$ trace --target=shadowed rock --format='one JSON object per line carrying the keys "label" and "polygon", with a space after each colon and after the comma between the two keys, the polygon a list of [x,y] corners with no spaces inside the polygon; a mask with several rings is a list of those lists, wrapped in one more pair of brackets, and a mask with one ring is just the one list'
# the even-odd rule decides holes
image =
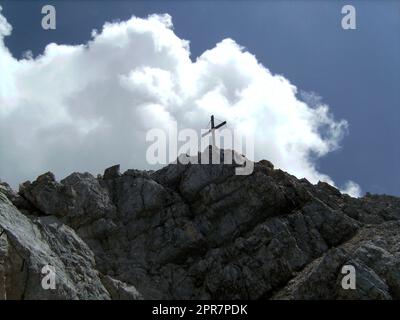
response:
{"label": "shadowed rock", "polygon": [[[66,279],[65,288],[57,292],[59,298],[130,299],[400,299],[400,231],[400,199],[395,197],[370,195],[357,199],[341,194],[336,188],[321,182],[315,185],[277,169],[267,159],[254,164],[254,172],[248,176],[235,174],[236,164],[171,164],[155,172],[129,170],[121,175],[118,165],[107,169],[102,177],[95,178],[89,173],[74,173],[58,183],[50,172],[22,185],[18,194],[5,186],[0,187],[1,199],[0,232],[7,230],[0,238],[0,280],[4,276],[19,287],[40,286],[40,264],[51,261],[62,269],[61,277]],[[357,290],[344,290],[341,285],[342,265],[353,264],[357,273]],[[39,261],[29,264],[31,272],[37,275],[28,280],[14,271],[21,267],[18,255]],[[16,298],[36,297],[17,293],[13,293]],[[74,278],[84,270],[84,281]],[[37,293],[36,298],[48,298],[47,293]]]}

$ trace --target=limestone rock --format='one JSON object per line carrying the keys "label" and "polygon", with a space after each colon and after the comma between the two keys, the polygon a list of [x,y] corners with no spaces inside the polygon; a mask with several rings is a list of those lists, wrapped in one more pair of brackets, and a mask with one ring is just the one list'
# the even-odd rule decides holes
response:
{"label": "limestone rock", "polygon": [[[0,271],[3,275],[0,279],[0,298],[7,299],[110,299],[109,294],[102,284],[95,268],[95,262],[93,254],[89,248],[76,234],[72,229],[58,221],[55,217],[36,218],[32,220],[19,212],[4,195],[0,192]],[[44,266],[51,266],[54,270],[55,288],[46,290],[42,286],[42,271]]]}
{"label": "limestone rock", "polygon": [[[400,299],[400,199],[395,197],[370,195],[357,199],[341,194],[339,190],[323,182],[314,185],[305,179],[299,179],[273,166],[269,161],[263,160],[255,164],[251,175],[235,175],[238,164],[200,164],[175,162],[155,172],[129,170],[121,174],[118,165],[107,169],[103,175],[96,178],[88,173],[74,173],[58,182],[52,173],[43,174],[35,181],[22,184],[18,194],[2,183],[0,190],[0,277],[0,294],[2,298],[122,299]],[[60,275],[59,289],[53,292],[40,290],[41,266],[49,263],[55,265]],[[341,284],[344,275],[341,268],[346,265],[352,265],[356,272],[356,290],[344,290]]]}
{"label": "limestone rock", "polygon": [[107,289],[110,294],[111,298],[114,300],[141,300],[143,299],[139,292],[137,291],[135,287],[131,286],[128,285],[118,280],[113,279],[109,276],[103,276],[102,278],[102,282]]}

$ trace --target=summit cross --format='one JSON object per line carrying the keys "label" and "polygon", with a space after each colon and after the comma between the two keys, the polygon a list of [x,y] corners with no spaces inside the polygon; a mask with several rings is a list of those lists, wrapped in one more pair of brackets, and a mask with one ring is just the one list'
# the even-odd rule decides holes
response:
{"label": "summit cross", "polygon": [[220,128],[225,125],[226,125],[226,121],[221,122],[221,123],[216,126],[215,127],[214,115],[211,115],[211,127],[206,133],[202,134],[202,138],[203,137],[211,133],[212,137],[212,141],[211,145],[214,149],[215,145],[215,130],[219,129]]}

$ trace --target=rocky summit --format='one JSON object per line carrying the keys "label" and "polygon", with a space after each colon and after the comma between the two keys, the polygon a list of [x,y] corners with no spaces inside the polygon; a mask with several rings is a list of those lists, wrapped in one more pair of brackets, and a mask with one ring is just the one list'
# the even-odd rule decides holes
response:
{"label": "rocky summit", "polygon": [[[51,172],[43,174],[34,181],[21,184],[18,192],[13,191],[6,182],[0,183],[0,299],[356,299],[400,299],[400,198],[389,196],[368,194],[358,199],[342,194],[335,188],[323,182],[313,185],[305,179],[299,179],[273,166],[268,160],[255,162],[252,175],[235,175],[235,164],[198,165],[194,164],[171,164],[155,172],[132,170],[120,173],[119,166],[108,168],[103,174],[96,177],[88,173],[73,173],[59,182]],[[343,266],[353,266],[356,276],[355,289],[343,287]],[[46,287],[46,269],[50,266],[54,271],[55,287]]]}

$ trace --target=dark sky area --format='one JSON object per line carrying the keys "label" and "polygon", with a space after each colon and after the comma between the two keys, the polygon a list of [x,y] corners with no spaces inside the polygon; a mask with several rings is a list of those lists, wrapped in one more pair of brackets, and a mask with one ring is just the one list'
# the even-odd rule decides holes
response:
{"label": "dark sky area", "polygon": [[[400,1],[191,1],[12,1],[0,1],[4,15],[13,27],[13,34],[4,41],[14,56],[19,58],[25,50],[30,50],[36,55],[41,53],[46,45],[51,42],[71,44],[79,44],[90,40],[91,29],[100,29],[105,21],[124,20],[134,15],[141,17],[154,13],[169,13],[173,19],[175,33],[181,38],[189,40],[193,59],[226,37],[231,38],[255,55],[260,62],[274,73],[282,74],[301,90],[316,92],[330,107],[336,119],[346,119],[349,123],[349,132],[344,138],[339,149],[318,160],[318,167],[320,171],[329,175],[340,185],[349,179],[359,183],[363,191],[400,195]],[[57,30],[45,31],[41,28],[41,7],[46,4],[54,4],[57,11]],[[341,26],[341,7],[346,4],[353,4],[357,11],[357,30],[343,30]]]}

